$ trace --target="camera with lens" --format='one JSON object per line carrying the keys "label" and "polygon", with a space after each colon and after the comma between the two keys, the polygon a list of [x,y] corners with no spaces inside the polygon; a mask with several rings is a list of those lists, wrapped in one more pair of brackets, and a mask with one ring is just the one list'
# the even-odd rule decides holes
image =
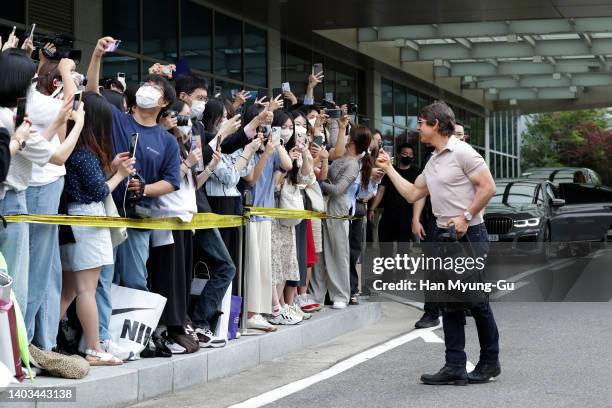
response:
{"label": "camera with lens", "polygon": [[[73,48],[74,42],[74,38],[68,34],[61,34],[57,33],[52,35],[44,35],[34,36],[33,44],[34,46],[34,50],[31,57],[36,60],[40,60],[40,53],[42,52],[47,59],[55,61],[59,61],[63,58],[68,58],[73,60],[77,66],[80,62],[82,53],[81,50],[75,49]],[[44,48],[46,43],[50,43],[55,46],[56,50],[53,54]]]}
{"label": "camera with lens", "polygon": [[352,102],[347,105],[347,110],[349,115],[353,115],[357,113],[358,107],[358,105]]}
{"label": "camera with lens", "polygon": [[329,101],[323,100],[321,103],[321,107],[325,109],[336,109],[336,105],[333,103]]}

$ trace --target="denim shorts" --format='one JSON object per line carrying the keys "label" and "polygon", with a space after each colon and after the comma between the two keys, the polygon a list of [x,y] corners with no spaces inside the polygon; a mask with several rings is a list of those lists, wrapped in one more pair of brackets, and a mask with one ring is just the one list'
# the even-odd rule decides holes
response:
{"label": "denim shorts", "polygon": [[[110,232],[109,228],[75,226],[71,226],[72,231],[76,242],[60,246],[62,266],[63,271],[78,271],[96,268],[113,264],[113,250]],[[74,215],[101,216],[106,216],[105,208],[102,202],[95,202],[90,204],[74,203],[68,203],[68,215]]]}

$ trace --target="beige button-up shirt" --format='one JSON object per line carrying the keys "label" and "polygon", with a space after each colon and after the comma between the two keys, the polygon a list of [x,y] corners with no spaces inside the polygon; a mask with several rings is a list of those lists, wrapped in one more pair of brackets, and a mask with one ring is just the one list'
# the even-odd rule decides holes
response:
{"label": "beige button-up shirt", "polygon": [[[421,174],[426,184],[430,194],[433,213],[436,217],[438,227],[445,228],[452,217],[462,216],[474,199],[476,188],[469,178],[484,170],[487,166],[482,156],[468,144],[459,140],[455,136],[451,136],[446,146],[439,152],[434,152]],[[483,222],[483,210],[474,215],[469,225],[477,225]]]}

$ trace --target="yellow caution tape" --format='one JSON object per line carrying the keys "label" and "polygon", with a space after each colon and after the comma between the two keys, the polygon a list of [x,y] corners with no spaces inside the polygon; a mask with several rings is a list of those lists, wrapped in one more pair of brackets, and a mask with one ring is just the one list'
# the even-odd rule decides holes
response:
{"label": "yellow caution tape", "polygon": [[184,222],[177,218],[154,218],[140,219],[117,217],[91,216],[49,215],[14,215],[4,216],[7,222],[21,222],[41,224],[119,228],[134,228],[156,230],[190,230],[219,228],[238,227],[244,225],[245,219],[254,216],[265,216],[273,218],[312,219],[339,219],[344,220],[355,219],[355,217],[348,217],[334,216],[313,211],[255,207],[245,207],[245,215],[220,215],[212,213],[201,213],[195,214],[190,222]]}
{"label": "yellow caution tape", "polygon": [[87,216],[53,215],[18,215],[4,216],[7,222],[22,222],[44,224],[119,228],[123,227],[158,230],[185,230],[202,229],[236,227],[242,226],[244,222],[242,216],[228,215],[219,215],[211,213],[198,213],[193,216],[191,222],[187,223],[182,221],[178,218],[157,218],[137,219],[117,217]]}

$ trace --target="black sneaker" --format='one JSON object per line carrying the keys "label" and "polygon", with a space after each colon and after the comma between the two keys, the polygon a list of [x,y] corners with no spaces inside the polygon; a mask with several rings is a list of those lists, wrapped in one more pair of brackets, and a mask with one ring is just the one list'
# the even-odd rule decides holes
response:
{"label": "black sneaker", "polygon": [[199,346],[202,348],[217,348],[224,347],[227,342],[226,340],[215,336],[210,329],[206,328],[200,328],[196,327],[195,332],[198,337]]}
{"label": "black sneaker", "polygon": [[421,376],[421,380],[424,384],[433,385],[468,385],[468,375],[465,367],[456,367],[444,366],[438,373],[434,374],[425,374]]}
{"label": "black sneaker", "polygon": [[486,383],[493,380],[501,374],[501,367],[499,362],[493,363],[485,363],[479,362],[476,366],[474,370],[468,374],[469,383]]}
{"label": "black sneaker", "polygon": [[437,316],[433,316],[427,313],[425,313],[421,318],[420,320],[415,323],[415,328],[419,329],[424,328],[428,328],[437,326],[439,323],[439,317]]}
{"label": "black sneaker", "polygon": [[359,305],[359,295],[357,294],[352,294],[349,301],[349,305]]}

